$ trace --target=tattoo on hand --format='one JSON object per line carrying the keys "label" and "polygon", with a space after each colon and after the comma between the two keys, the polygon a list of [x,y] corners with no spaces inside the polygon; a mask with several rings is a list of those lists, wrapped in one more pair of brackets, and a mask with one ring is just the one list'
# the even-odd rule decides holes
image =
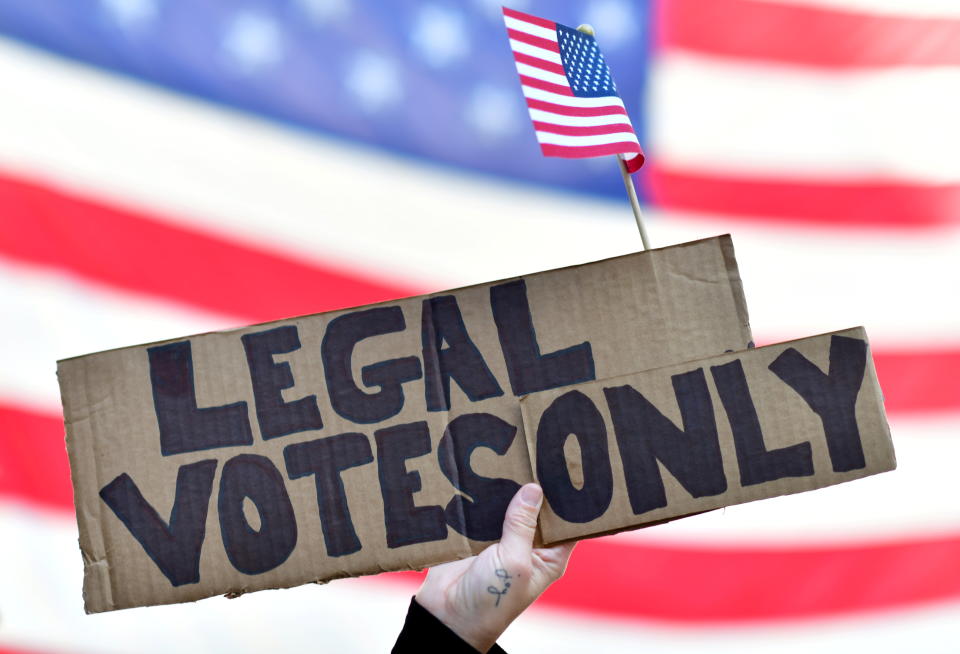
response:
{"label": "tattoo on hand", "polygon": [[487,592],[496,596],[496,600],[495,607],[498,607],[501,597],[507,593],[511,585],[509,580],[513,578],[506,570],[502,568],[495,569],[495,574],[501,582],[503,587],[498,589],[498,588],[492,585],[487,587]]}

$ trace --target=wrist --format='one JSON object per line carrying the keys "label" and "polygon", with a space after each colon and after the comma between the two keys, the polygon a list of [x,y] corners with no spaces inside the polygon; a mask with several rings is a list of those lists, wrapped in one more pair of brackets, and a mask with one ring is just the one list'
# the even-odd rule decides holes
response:
{"label": "wrist", "polygon": [[422,594],[418,592],[414,598],[419,605],[471,647],[477,651],[485,654],[493,647],[505,628],[497,629],[478,624],[475,617],[462,616],[451,610],[440,602],[433,601],[429,594]]}

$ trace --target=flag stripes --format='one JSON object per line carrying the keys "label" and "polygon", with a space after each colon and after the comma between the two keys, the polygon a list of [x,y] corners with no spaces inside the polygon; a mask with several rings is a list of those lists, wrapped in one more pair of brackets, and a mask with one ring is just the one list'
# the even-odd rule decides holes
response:
{"label": "flag stripes", "polygon": [[621,105],[585,106],[573,107],[536,99],[527,98],[527,104],[530,109],[543,111],[567,116],[600,118],[609,117],[610,119],[628,120],[625,108]]}
{"label": "flag stripes", "polygon": [[[138,292],[173,299],[197,307],[264,321],[370,303],[416,294],[414,289],[348,274],[316,264],[300,263],[292,258],[159,220],[140,211],[121,209],[0,173],[0,213],[7,216],[5,229],[0,230],[0,254],[11,259],[66,270],[98,282]],[[199,271],[217,270],[217,275]],[[256,315],[249,309],[257,306]],[[74,247],[82,241],[84,248]]]}
{"label": "flag stripes", "polygon": [[653,201],[662,206],[678,210],[731,214],[745,220],[753,219],[764,224],[773,222],[815,224],[829,230],[854,227],[903,229],[936,228],[956,225],[960,219],[960,185],[945,185],[862,179],[848,181],[785,179],[755,175],[734,175],[713,170],[697,169],[662,164],[657,161],[646,174],[645,183]]}
{"label": "flag stripes", "polygon": [[[560,54],[555,37],[551,40],[528,32],[514,29],[507,29],[512,47],[514,42],[524,43],[536,49],[531,51],[523,48],[522,52],[535,56],[539,56],[542,54],[541,58],[547,58],[551,61],[560,61]],[[555,60],[552,55],[557,56]]]}
{"label": "flag stripes", "polygon": [[573,116],[545,111],[539,109],[531,108],[529,113],[538,129],[545,129],[549,126],[560,127],[564,126],[579,127],[609,126],[628,125],[630,120],[624,115],[618,114],[595,116]]}
{"label": "flag stripes", "polygon": [[64,428],[62,415],[47,414],[4,403],[0,397],[0,480],[0,498],[11,498],[45,508],[65,512],[68,516],[73,509],[73,495],[64,439]]}
{"label": "flag stripes", "polygon": [[517,61],[516,67],[521,76],[521,80],[525,77],[538,79],[546,82],[550,82],[557,85],[566,86],[566,78],[562,71],[559,74],[541,67],[527,64]]}
{"label": "flag stripes", "polygon": [[909,66],[960,66],[960,19],[954,18],[875,14],[846,9],[742,0],[715,0],[705,3],[694,0],[672,0],[661,4],[657,13],[659,34],[662,48],[690,51],[721,57],[731,57],[832,70],[878,67]]}
{"label": "flag stripes", "polygon": [[573,97],[573,93],[570,89],[568,85],[562,85],[549,82],[520,73],[520,79],[524,89],[537,89],[551,93]]}
{"label": "flag stripes", "polygon": [[527,84],[522,86],[523,93],[528,100],[540,101],[568,107],[572,109],[592,108],[601,109],[608,109],[613,113],[622,113],[626,111],[621,99],[613,96],[601,97],[578,97],[556,93]]}
{"label": "flag stripes", "polygon": [[621,134],[623,130],[623,123],[615,123],[592,125],[580,125],[558,124],[536,120],[533,121],[534,126],[538,131],[561,135],[574,136],[592,136],[616,134]]}
{"label": "flag stripes", "polygon": [[528,67],[537,68],[544,71],[558,75],[565,76],[565,72],[561,64],[517,51],[513,51],[514,60],[518,63],[518,69],[520,71],[519,64],[523,64]]}
{"label": "flag stripes", "polygon": [[526,29],[534,30],[536,26],[550,30],[555,30],[556,24],[552,21],[503,6],[502,11],[508,26],[521,26]]}
{"label": "flag stripes", "polygon": [[[510,46],[515,55],[519,53],[527,56],[533,59],[540,59],[545,61],[562,67],[562,61],[558,50],[554,51],[529,42],[525,40],[510,38],[509,41]],[[538,39],[541,44],[550,45],[550,42],[543,43],[544,40]],[[530,39],[536,38],[534,37],[527,37]]]}

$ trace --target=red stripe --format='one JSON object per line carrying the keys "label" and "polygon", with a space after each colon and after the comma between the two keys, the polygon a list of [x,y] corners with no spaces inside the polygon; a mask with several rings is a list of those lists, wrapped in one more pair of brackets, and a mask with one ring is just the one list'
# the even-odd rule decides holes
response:
{"label": "red stripe", "polygon": [[542,152],[545,156],[551,156],[567,158],[581,158],[608,155],[612,155],[630,152],[639,153],[639,147],[636,143],[630,142],[622,142],[602,145],[578,146],[564,146],[549,144],[540,144]]}
{"label": "red stripe", "polygon": [[628,115],[624,107],[617,105],[613,105],[602,107],[573,107],[527,98],[526,103],[529,108],[537,109],[567,116],[587,117],[602,116],[617,114]]}
{"label": "red stripe", "polygon": [[550,72],[561,75],[566,75],[565,71],[562,65],[529,55],[523,53],[515,52],[513,54],[514,58],[517,62],[525,64]]}
{"label": "red stripe", "polygon": [[903,413],[953,411],[960,409],[960,382],[956,379],[960,369],[960,348],[923,351],[909,350],[881,350],[873,355],[879,381],[884,394],[886,410],[890,413]]}
{"label": "red stripe", "polygon": [[561,85],[548,82],[521,74],[520,79],[522,85],[561,95],[572,96],[574,95],[569,85]]}
{"label": "red stripe", "polygon": [[608,125],[586,126],[573,126],[559,125],[537,121],[533,121],[534,130],[562,135],[579,136],[606,135],[607,134],[633,132],[632,127],[622,123]]}
{"label": "red stripe", "polygon": [[[626,618],[702,624],[823,617],[901,607],[960,597],[960,535],[943,538],[920,539],[873,546],[817,547],[783,549],[746,547],[717,548],[640,544],[611,539],[590,540],[579,543],[564,577],[544,594],[537,605]],[[420,582],[422,574],[404,572],[378,578],[411,584]]]}
{"label": "red stripe", "polygon": [[554,52],[560,54],[558,42],[538,37],[512,29],[507,30],[509,38]]}
{"label": "red stripe", "polygon": [[73,510],[73,494],[64,438],[65,433],[62,417],[56,414],[44,414],[0,403],[0,496],[12,497],[48,508],[64,510]]}
{"label": "red stripe", "polygon": [[3,217],[3,227],[0,231],[0,255],[22,261],[53,267],[122,289],[161,297],[257,321],[264,321],[386,300],[417,293],[408,288],[317,265],[310,265],[230,240],[157,220],[144,212],[107,206],[69,193],[0,175],[0,213]]}
{"label": "red stripe", "polygon": [[690,50],[706,54],[832,69],[869,67],[960,65],[960,19],[892,16],[751,0],[673,0],[659,5],[659,34],[663,47]]}
{"label": "red stripe", "polygon": [[608,540],[581,544],[567,575],[544,595],[545,603],[605,614],[688,622],[717,622],[805,618],[897,607],[960,596],[960,535],[949,538],[912,541],[886,545],[827,548],[766,549],[741,547],[722,549],[629,544]]}
{"label": "red stripe", "polygon": [[541,27],[548,29],[556,29],[556,24],[552,21],[507,8],[508,7],[502,7],[504,15]]}
{"label": "red stripe", "polygon": [[662,208],[727,214],[768,223],[772,220],[795,221],[845,227],[928,227],[956,224],[960,218],[960,184],[931,185],[912,184],[881,180],[865,180],[845,182],[818,182],[788,181],[708,173],[649,166],[646,179],[651,199]]}

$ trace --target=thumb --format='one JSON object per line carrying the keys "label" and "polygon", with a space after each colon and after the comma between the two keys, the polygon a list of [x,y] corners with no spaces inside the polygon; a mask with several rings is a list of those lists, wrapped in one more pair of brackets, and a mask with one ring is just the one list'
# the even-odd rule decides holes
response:
{"label": "thumb", "polygon": [[543,492],[540,486],[534,483],[523,485],[515,495],[508,506],[505,517],[500,545],[501,558],[511,561],[529,563],[537,524],[537,519],[543,498]]}

